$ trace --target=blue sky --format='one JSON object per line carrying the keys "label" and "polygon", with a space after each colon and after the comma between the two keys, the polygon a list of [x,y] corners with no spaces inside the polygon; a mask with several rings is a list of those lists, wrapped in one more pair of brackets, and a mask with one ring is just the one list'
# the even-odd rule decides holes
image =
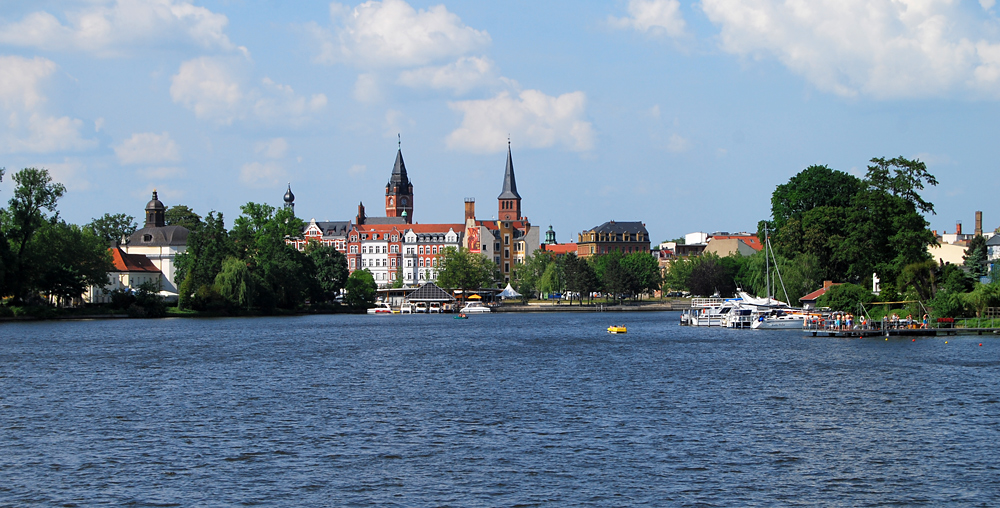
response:
{"label": "blue sky", "polygon": [[607,220],[643,220],[656,241],[693,231],[752,230],[768,213],[772,189],[811,164],[823,164],[861,176],[870,157],[900,155],[923,160],[941,183],[924,194],[937,206],[931,227],[952,232],[958,219],[971,231],[974,211],[983,210],[987,229],[1000,227],[997,126],[1000,94],[1000,21],[995,0],[704,0],[695,3],[664,0],[501,2],[387,0],[361,3],[167,0],[5,0],[0,7],[0,119],[0,163],[9,173],[0,186],[0,201],[10,198],[10,174],[25,166],[46,167],[70,189],[59,205],[64,218],[80,224],[109,211],[139,217],[153,187],[167,205],[186,204],[200,213],[221,210],[229,223],[248,200],[279,205],[287,183],[292,182],[299,217],[346,221],[363,200],[369,215],[379,214],[399,135],[414,191],[416,222],[460,222],[464,197],[476,197],[479,218],[495,214],[509,133],[524,212],[535,225],[555,227],[560,242]]}

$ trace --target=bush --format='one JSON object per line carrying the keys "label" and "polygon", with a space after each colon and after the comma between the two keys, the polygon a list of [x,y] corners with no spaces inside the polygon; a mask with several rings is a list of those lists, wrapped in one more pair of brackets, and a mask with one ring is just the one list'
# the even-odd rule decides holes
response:
{"label": "bush", "polygon": [[827,290],[825,294],[818,299],[817,306],[830,308],[837,311],[854,312],[858,310],[859,303],[867,305],[874,301],[875,297],[869,290],[861,286],[848,283],[833,286]]}

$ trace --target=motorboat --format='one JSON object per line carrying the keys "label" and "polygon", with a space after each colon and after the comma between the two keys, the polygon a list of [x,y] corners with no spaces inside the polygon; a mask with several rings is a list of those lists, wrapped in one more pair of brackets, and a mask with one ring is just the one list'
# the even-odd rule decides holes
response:
{"label": "motorboat", "polygon": [[400,313],[403,314],[411,314],[413,313],[413,309],[414,307],[412,303],[406,302],[401,305],[400,309]]}
{"label": "motorboat", "polygon": [[792,310],[775,309],[768,312],[759,314],[751,326],[752,329],[801,329],[805,326],[808,314]]}
{"label": "motorboat", "polygon": [[608,327],[607,331],[612,334],[623,334],[627,333],[627,327],[623,325],[613,325]]}
{"label": "motorboat", "polygon": [[442,311],[441,304],[438,302],[430,302],[429,306],[428,307],[428,313],[441,313]]}
{"label": "motorboat", "polygon": [[427,313],[428,311],[427,304],[424,302],[417,302],[414,307],[413,312],[416,313]]}
{"label": "motorboat", "polygon": [[466,314],[477,313],[490,313],[492,310],[488,307],[477,301],[473,301],[467,303],[461,310],[460,308],[460,313]]}
{"label": "motorboat", "polygon": [[389,304],[385,302],[376,302],[375,307],[367,309],[367,314],[392,314],[393,310]]}

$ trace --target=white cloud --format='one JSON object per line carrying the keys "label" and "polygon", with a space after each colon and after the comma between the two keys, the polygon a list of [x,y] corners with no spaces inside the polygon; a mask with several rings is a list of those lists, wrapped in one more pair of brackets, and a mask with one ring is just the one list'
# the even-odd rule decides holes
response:
{"label": "white cloud", "polygon": [[253,119],[261,121],[297,124],[304,122],[311,114],[324,108],[328,102],[325,94],[315,94],[308,99],[295,93],[290,86],[277,83],[266,77],[262,79],[260,88],[249,85],[249,62],[242,58],[200,57],[182,63],[177,74],[173,75],[170,91],[173,101],[193,111],[198,118],[214,121],[220,124],[230,124],[235,120]]}
{"label": "white cloud", "polygon": [[252,162],[242,166],[240,174],[240,181],[247,185],[252,187],[265,188],[278,186],[282,182],[286,180],[287,173],[281,165],[275,162]]}
{"label": "white cloud", "polygon": [[995,4],[995,0],[979,0],[979,2],[982,8],[987,11],[992,8]]}
{"label": "white cloud", "polygon": [[62,163],[35,164],[34,167],[44,168],[48,170],[50,175],[55,182],[62,183],[70,191],[82,191],[87,190],[92,186],[86,175],[86,166],[80,161],[76,159],[64,158]]}
{"label": "white cloud", "polygon": [[689,150],[691,146],[691,141],[675,133],[670,136],[667,145],[667,150],[673,153],[680,153]]}
{"label": "white cloud", "polygon": [[367,1],[350,10],[345,6],[335,3],[331,4],[331,17],[336,25],[332,32],[311,24],[309,28],[320,41],[321,49],[317,60],[326,63],[348,62],[363,67],[400,66],[423,66],[435,61],[457,57],[489,45],[491,41],[489,34],[466,26],[457,15],[450,12],[442,5],[416,10],[403,0],[386,0],[382,1]]}
{"label": "white cloud", "polygon": [[121,164],[156,164],[171,161],[178,161],[180,157],[177,145],[166,131],[160,134],[152,133],[134,133],[130,138],[113,148]]}
{"label": "white cloud", "polygon": [[63,12],[68,23],[64,24],[53,14],[43,11],[32,12],[19,21],[0,26],[0,44],[60,51],[64,50],[89,52],[102,56],[116,56],[141,47],[153,47],[179,43],[196,45],[203,48],[229,50],[236,48],[224,32],[228,22],[227,17],[186,1],[170,0],[97,0],[80,10]]}
{"label": "white cloud", "polygon": [[579,91],[553,97],[536,90],[524,90],[514,97],[508,92],[503,92],[490,99],[451,102],[448,106],[464,115],[462,124],[447,137],[448,148],[469,150],[476,152],[495,152],[504,149],[509,134],[521,144],[533,147],[548,147],[558,144],[575,151],[585,151],[592,147],[594,134],[590,123],[585,120],[586,95]]}
{"label": "white cloud", "polygon": [[382,100],[382,95],[377,76],[372,73],[363,73],[358,76],[356,81],[353,94],[354,98],[360,102],[367,103],[373,103]]}
{"label": "white cloud", "polygon": [[663,32],[672,37],[679,37],[685,35],[686,24],[680,11],[680,5],[678,0],[630,0],[627,9],[630,17],[621,18],[610,16],[609,23],[613,26],[625,29],[632,29],[643,32]]}
{"label": "white cloud", "polygon": [[353,177],[357,177],[363,175],[367,170],[366,165],[361,165],[357,164],[352,166],[348,169],[348,173]]}
{"label": "white cloud", "polygon": [[0,130],[0,152],[13,153],[43,153],[59,151],[86,150],[97,145],[97,140],[83,138],[80,131],[84,124],[81,120],[65,116],[53,115],[48,108],[48,99],[44,91],[45,86],[49,83],[58,67],[53,61],[40,57],[29,59],[17,56],[0,56],[0,116],[3,120],[4,129]]}
{"label": "white cloud", "polygon": [[399,84],[415,88],[451,89],[457,94],[463,94],[472,89],[497,83],[499,79],[493,61],[486,57],[460,57],[457,61],[443,66],[429,66],[402,72],[398,80]]}
{"label": "white cloud", "polygon": [[269,159],[280,159],[284,157],[287,152],[288,144],[284,138],[275,138],[270,140],[261,142],[256,145],[255,152]]}
{"label": "white cloud", "polygon": [[949,0],[704,0],[702,6],[709,19],[721,27],[721,48],[730,53],[758,58],[771,55],[822,90],[846,96],[862,94],[882,98],[915,97],[940,95],[959,89],[1000,96],[1000,44],[975,34],[987,25],[986,34],[997,31],[995,18],[984,24],[969,12],[962,3]]}
{"label": "white cloud", "polygon": [[163,180],[183,177],[187,175],[186,169],[182,167],[175,167],[168,166],[164,167],[148,167],[137,171],[137,174],[151,180],[161,181]]}

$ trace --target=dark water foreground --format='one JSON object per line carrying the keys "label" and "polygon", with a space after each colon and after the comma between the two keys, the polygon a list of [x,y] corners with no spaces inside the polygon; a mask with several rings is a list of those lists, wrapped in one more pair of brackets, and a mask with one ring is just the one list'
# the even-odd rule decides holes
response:
{"label": "dark water foreground", "polygon": [[[0,506],[292,506],[748,506],[799,505],[830,506],[997,506],[1000,501],[1000,341],[974,337],[854,340],[804,337],[796,332],[732,331],[678,327],[677,313],[477,315],[464,322],[448,316],[325,316],[243,319],[12,323],[0,325]],[[629,334],[614,336],[603,331],[614,320],[629,324]]]}

